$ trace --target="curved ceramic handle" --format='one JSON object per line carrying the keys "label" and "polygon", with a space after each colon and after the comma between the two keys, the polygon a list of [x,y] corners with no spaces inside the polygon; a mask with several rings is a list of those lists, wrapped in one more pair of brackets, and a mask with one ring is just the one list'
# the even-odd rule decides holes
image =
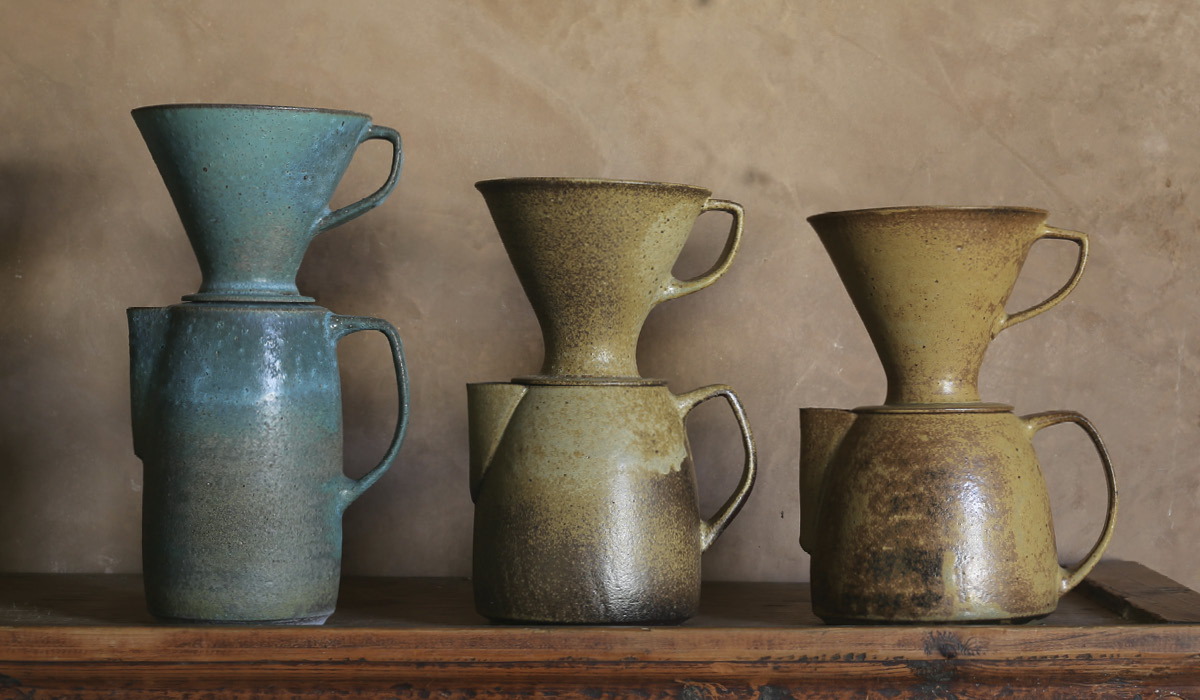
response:
{"label": "curved ceramic handle", "polygon": [[741,431],[745,453],[745,462],[741,479],[732,495],[711,519],[702,521],[700,526],[702,552],[708,549],[742,507],[752,488],[756,475],[756,451],[752,434],[743,408],[737,396],[728,385],[711,385],[674,397],[682,419],[686,419],[691,410],[700,403],[717,396],[725,396],[735,416]]}
{"label": "curved ceramic handle", "polygon": [[1074,272],[1064,286],[1044,301],[1017,313],[1007,315],[1000,321],[994,335],[1016,324],[1029,319],[1057,305],[1075,288],[1083,272],[1087,262],[1089,251],[1088,235],[1084,233],[1048,226],[1043,226],[1043,230],[1038,240],[1045,238],[1050,239],[1068,240],[1076,243],[1079,247],[1079,256]]}
{"label": "curved ceramic handle", "polygon": [[1108,453],[1098,432],[1092,423],[1083,415],[1073,411],[1050,411],[1021,417],[1029,429],[1035,433],[1045,428],[1065,422],[1071,422],[1080,426],[1090,437],[1101,459],[1105,474],[1108,491],[1107,513],[1101,535],[1083,560],[1072,568],[1063,570],[1059,594],[1064,594],[1077,585],[1092,569],[1100,560],[1112,537],[1118,505],[1118,496],[1114,470]]}
{"label": "curved ceramic handle", "polygon": [[397,381],[399,401],[397,422],[391,443],[385,455],[376,467],[357,480],[345,478],[347,483],[339,495],[342,509],[346,508],[372,485],[390,468],[398,453],[406,431],[409,416],[408,379],[401,341],[394,327],[386,321],[372,317],[350,316],[331,314],[330,328],[336,342],[353,333],[371,330],[378,331],[387,337],[392,353]]}
{"label": "curved ceramic handle", "polygon": [[372,125],[368,129],[359,144],[371,139],[381,139],[389,141],[393,147],[391,170],[387,180],[378,190],[364,198],[330,213],[321,218],[315,226],[315,233],[322,233],[345,223],[382,204],[396,186],[403,161],[403,152],[401,138],[398,132],[388,127]]}
{"label": "curved ceramic handle", "polygon": [[658,302],[670,300],[696,292],[710,285],[722,276],[728,269],[738,250],[743,233],[744,209],[740,204],[726,200],[709,199],[701,206],[701,214],[710,211],[724,211],[732,214],[733,222],[723,252],[711,269],[702,275],[690,280],[682,281],[672,276],[668,286],[660,295]]}

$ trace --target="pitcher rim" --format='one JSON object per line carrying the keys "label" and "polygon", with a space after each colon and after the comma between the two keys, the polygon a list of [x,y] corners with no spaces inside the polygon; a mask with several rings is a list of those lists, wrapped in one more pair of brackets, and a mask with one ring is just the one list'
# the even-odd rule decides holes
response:
{"label": "pitcher rim", "polygon": [[371,120],[371,116],[365,113],[341,109],[314,107],[305,107],[281,105],[248,104],[230,103],[163,103],[138,107],[131,110],[132,116],[142,112],[159,111],[214,109],[232,109],[264,111],[316,113],[350,115]]}
{"label": "pitcher rim", "polygon": [[956,212],[982,212],[1036,214],[1046,217],[1050,216],[1048,210],[1032,207],[1001,205],[996,206],[956,205],[914,205],[912,206],[899,206],[845,210],[824,212],[807,217],[807,221],[812,223],[818,220],[867,215],[887,215],[914,212],[918,213],[939,211]]}
{"label": "pitcher rim", "polygon": [[519,185],[567,185],[590,186],[629,186],[648,189],[684,189],[702,193],[707,197],[712,197],[712,190],[701,186],[682,183],[584,177],[537,176],[525,176],[521,177],[495,178],[477,181],[474,186],[478,191],[504,186]]}

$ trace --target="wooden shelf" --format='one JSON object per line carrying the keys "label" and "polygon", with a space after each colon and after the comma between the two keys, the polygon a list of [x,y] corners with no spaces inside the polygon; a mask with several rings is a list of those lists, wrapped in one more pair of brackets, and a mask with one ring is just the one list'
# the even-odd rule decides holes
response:
{"label": "wooden shelf", "polygon": [[474,613],[469,581],[454,579],[346,578],[337,613],[322,627],[173,626],[156,622],[145,613],[140,577],[119,575],[0,574],[0,699],[78,697],[292,697],[479,698],[523,695],[597,699],[610,698],[823,697],[1074,697],[1151,698],[1200,696],[1200,595],[1138,564],[1106,561],[1048,617],[1025,625],[831,627],[812,616],[806,583],[705,583],[701,613],[683,625],[666,627],[536,627],[491,625]]}

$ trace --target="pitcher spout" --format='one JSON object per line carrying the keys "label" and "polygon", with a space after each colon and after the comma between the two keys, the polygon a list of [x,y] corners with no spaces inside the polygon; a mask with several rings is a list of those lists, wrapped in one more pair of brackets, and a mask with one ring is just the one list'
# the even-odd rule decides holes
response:
{"label": "pitcher spout", "polygon": [[132,428],[135,454],[143,458],[144,436],[147,430],[145,423],[153,418],[154,412],[148,408],[149,393],[153,385],[152,376],[165,347],[169,311],[167,307],[127,308],[129,331],[131,405]]}
{"label": "pitcher spout", "polygon": [[487,470],[506,431],[513,415],[522,398],[528,391],[528,386],[503,382],[488,382],[467,384],[468,402],[470,485],[472,500],[476,499]]}
{"label": "pitcher spout", "polygon": [[800,543],[803,549],[811,554],[816,547],[818,521],[821,502],[821,488],[829,466],[837,450],[856,418],[855,412],[839,409],[805,408],[800,411],[801,434],[800,483],[801,516]]}

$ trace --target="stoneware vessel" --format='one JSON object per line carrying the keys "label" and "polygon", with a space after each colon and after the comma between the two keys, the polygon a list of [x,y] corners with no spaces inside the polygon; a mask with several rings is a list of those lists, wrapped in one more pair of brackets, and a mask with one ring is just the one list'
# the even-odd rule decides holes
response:
{"label": "stoneware vessel", "polygon": [[[1046,211],[1013,207],[906,207],[826,213],[808,218],[826,248],[871,337],[884,368],[888,383],[886,402],[890,405],[980,401],[977,385],[980,366],[989,343],[1001,331],[1054,307],[1074,288],[1084,269],[1088,254],[1087,235],[1045,225]],[[1070,240],[1079,246],[1078,263],[1066,284],[1046,301],[1014,314],[1006,313],[1005,305],[1032,244],[1042,238]]]}
{"label": "stoneware vessel", "polygon": [[[392,465],[402,442],[408,417],[407,379],[400,341],[393,327],[380,319],[337,315],[313,304],[187,303],[165,308],[129,309],[132,418],[135,451],[143,462],[143,567],[149,612],[160,618],[198,622],[319,624],[333,612],[337,598],[341,555],[343,511]],[[336,346],[341,338],[364,329],[382,332],[390,342],[400,401],[398,420],[390,447],[379,465],[358,480],[342,474],[342,413]]]}
{"label": "stoneware vessel", "polygon": [[[700,599],[700,558],[741,508],[752,487],[757,467],[753,439],[739,400],[729,387],[716,384],[675,397],[662,382],[564,384],[469,383],[471,493],[475,502],[473,578],[477,611],[492,620],[549,623],[636,624],[679,622],[695,613]],[[694,471],[683,420],[697,404],[720,395],[727,399],[741,431],[745,455],[741,478],[733,494],[710,520],[699,515]]]}
{"label": "stoneware vessel", "polygon": [[[476,186],[486,201],[510,259],[539,320],[546,350],[541,376],[619,378],[638,377],[636,346],[644,320],[656,304],[701,290],[725,274],[738,249],[742,234],[743,209],[734,202],[712,199],[710,190],[688,185],[591,179],[549,178],[518,178],[478,182]],[[700,213],[720,210],[731,214],[734,220],[723,252],[710,271],[692,280],[676,280],[671,271]]]}
{"label": "stoneware vessel", "polygon": [[[354,218],[381,204],[395,187],[402,163],[401,136],[393,129],[373,124],[369,115],[335,110],[249,105],[183,104],[142,107],[132,113],[172,198],[199,263],[203,279],[199,292],[183,299],[201,301],[312,302],[312,298],[300,296],[295,283],[298,268],[312,238]],[[392,143],[393,153],[388,179],[375,193],[333,212],[328,205],[359,144],[372,139],[382,139]]]}
{"label": "stoneware vessel", "polygon": [[[813,612],[829,622],[955,622],[1020,621],[1052,613],[1059,598],[1084,578],[1100,558],[1111,538],[1118,506],[1113,466],[1098,432],[1084,416],[1067,410],[1016,417],[1006,405],[975,403],[952,408],[869,407],[855,410],[803,409],[801,413],[802,448],[801,463],[802,547],[812,555],[811,571]],[[1100,537],[1082,562],[1067,569],[1059,567],[1048,495],[1032,442],[1035,432],[1066,421],[1085,429],[1100,457],[1108,489],[1108,507]]]}

